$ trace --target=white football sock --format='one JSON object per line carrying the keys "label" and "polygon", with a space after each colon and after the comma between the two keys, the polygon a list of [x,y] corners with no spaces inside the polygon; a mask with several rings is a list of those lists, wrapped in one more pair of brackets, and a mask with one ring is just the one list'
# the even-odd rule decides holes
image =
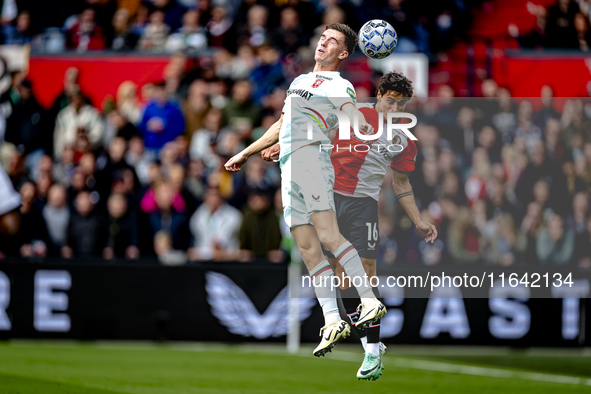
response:
{"label": "white football sock", "polygon": [[363,346],[364,351],[367,351],[367,345],[368,345],[367,341],[367,337],[365,336],[361,338],[360,338],[362,346]]}
{"label": "white football sock", "polygon": [[375,356],[379,357],[379,343],[368,343],[365,349],[365,350],[366,353],[370,353]]}
{"label": "white football sock", "polygon": [[336,322],[340,319],[336,297],[336,288],[332,287],[333,270],[328,261],[324,260],[314,268],[310,270],[310,274],[317,298],[322,309],[325,320],[325,324],[330,324]]}
{"label": "white football sock", "polygon": [[345,270],[346,274],[351,278],[352,284],[356,287],[362,303],[371,298],[375,298],[369,282],[369,278],[365,279],[366,273],[357,251],[350,242],[346,241],[333,252],[334,255]]}

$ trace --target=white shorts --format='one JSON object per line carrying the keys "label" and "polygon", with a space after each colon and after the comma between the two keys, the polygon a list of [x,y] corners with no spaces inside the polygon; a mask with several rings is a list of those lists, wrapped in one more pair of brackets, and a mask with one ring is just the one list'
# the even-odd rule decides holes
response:
{"label": "white shorts", "polygon": [[282,197],[285,221],[290,228],[305,224],[312,224],[310,217],[313,212],[328,210],[335,210],[333,191],[335,177],[334,170],[330,158],[331,151],[326,149],[320,150],[320,145],[309,145],[296,150],[281,159]]}

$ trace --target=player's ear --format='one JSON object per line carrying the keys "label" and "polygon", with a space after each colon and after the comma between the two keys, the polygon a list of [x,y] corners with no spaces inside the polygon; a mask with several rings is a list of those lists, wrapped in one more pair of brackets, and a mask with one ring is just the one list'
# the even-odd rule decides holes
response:
{"label": "player's ear", "polygon": [[344,51],[337,57],[341,60],[343,60],[349,56],[349,53],[346,51]]}

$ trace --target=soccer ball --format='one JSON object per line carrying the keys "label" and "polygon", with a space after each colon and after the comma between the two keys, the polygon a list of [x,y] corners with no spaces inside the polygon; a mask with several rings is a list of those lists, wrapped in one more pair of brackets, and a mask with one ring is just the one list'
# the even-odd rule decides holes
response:
{"label": "soccer ball", "polygon": [[362,27],[358,35],[359,39],[358,44],[362,52],[367,56],[374,59],[382,59],[390,55],[397,46],[398,38],[397,34],[393,27],[387,22],[383,20],[376,19],[366,22]]}

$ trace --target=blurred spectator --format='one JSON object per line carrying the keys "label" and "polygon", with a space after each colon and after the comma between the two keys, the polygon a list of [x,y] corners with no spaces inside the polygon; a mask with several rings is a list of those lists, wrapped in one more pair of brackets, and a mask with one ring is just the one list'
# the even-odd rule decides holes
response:
{"label": "blurred spectator", "polygon": [[287,7],[281,10],[280,16],[279,27],[274,32],[272,37],[273,44],[280,48],[284,55],[297,52],[298,48],[306,44],[309,38],[300,23],[299,16],[296,10],[292,7]]}
{"label": "blurred spectator", "polygon": [[543,107],[535,113],[534,118],[534,122],[538,127],[543,128],[547,126],[547,122],[551,119],[560,119],[560,115],[553,105],[553,92],[551,87],[545,84],[541,89],[540,96]]}
{"label": "blurred spectator", "polygon": [[186,215],[178,211],[175,207],[173,200],[175,196],[175,190],[171,185],[165,182],[159,182],[155,187],[155,196],[156,208],[149,212],[148,217],[149,226],[152,234],[152,239],[160,230],[170,234],[173,240],[173,248],[180,250],[187,250],[189,243],[189,235],[187,225],[187,219]]}
{"label": "blurred spectator", "polygon": [[518,123],[514,138],[523,140],[529,152],[531,152],[536,144],[542,140],[542,132],[540,128],[533,123],[533,108],[531,102],[524,100],[519,105],[517,119]]}
{"label": "blurred spectator", "polygon": [[280,54],[278,50],[269,45],[264,45],[258,48],[258,55],[261,61],[260,65],[253,70],[250,76],[250,80],[254,83],[254,92],[252,95],[253,100],[257,102],[263,98],[266,94],[272,93],[274,89],[285,83],[285,78],[280,60]]}
{"label": "blurred spectator", "polygon": [[197,202],[201,202],[203,198],[205,191],[204,181],[205,173],[205,166],[201,160],[192,160],[189,165],[187,171],[187,175],[185,181],[185,186],[186,188]]}
{"label": "blurred spectator", "polygon": [[207,83],[200,79],[193,81],[189,87],[187,100],[183,101],[183,109],[186,125],[185,134],[190,138],[192,138],[194,132],[202,128],[205,116],[211,107],[208,97],[207,87]]}
{"label": "blurred spectator", "polygon": [[[80,86],[78,85],[79,71],[76,67],[68,67],[64,73],[63,84],[63,91],[55,98],[50,111],[50,115],[49,124],[54,125],[59,112],[68,106],[71,98],[74,93],[80,90]],[[88,98],[83,94],[85,102],[90,105],[93,105]]]}
{"label": "blurred spectator", "polygon": [[177,0],[150,0],[157,11],[160,11],[164,13],[165,17],[164,22],[174,30],[178,29],[180,27],[183,14],[186,10],[183,6],[178,3]]}
{"label": "blurred spectator", "polygon": [[109,260],[116,258],[137,259],[139,256],[138,242],[139,243],[138,235],[137,220],[133,214],[129,211],[127,201],[124,195],[120,194],[113,194],[108,198],[107,207],[109,220],[108,233],[106,239],[106,244],[102,254],[105,259]]}
{"label": "blurred spectator", "polygon": [[[148,7],[147,3],[141,2],[137,9],[137,13],[131,25],[131,29],[132,33],[139,37],[140,35],[141,37],[149,21],[150,11]],[[132,0],[130,1],[136,1]]]}
{"label": "blurred spectator", "polygon": [[[421,263],[425,265],[434,265],[438,264],[442,261],[444,248],[444,243],[441,239],[437,239],[433,244],[422,242],[424,240],[424,236],[413,226],[409,218],[404,214],[404,219],[401,220],[401,225],[408,226],[408,236],[403,245],[399,243],[400,247],[400,256],[405,263]],[[426,209],[421,212],[421,220],[428,220],[432,223],[433,219]]]}
{"label": "blurred spectator", "polygon": [[533,148],[531,155],[531,161],[524,170],[516,186],[516,194],[519,201],[523,204],[533,200],[534,185],[538,180],[543,179],[546,184],[555,192],[557,202],[554,206],[559,204],[560,194],[559,190],[564,190],[564,178],[556,164],[546,157],[546,151],[543,142],[538,142]]}
{"label": "blurred spectator", "polygon": [[578,48],[579,46],[575,24],[575,15],[579,12],[579,7],[575,1],[571,0],[559,0],[556,4],[548,8],[548,13],[546,31],[546,36],[547,40],[545,44],[550,47],[573,48]]}
{"label": "blurred spectator", "polygon": [[531,11],[530,11],[536,18],[536,26],[529,34],[519,37],[519,42],[522,47],[529,48],[539,48],[543,47],[547,45],[548,39],[546,31],[548,13],[545,7],[541,5],[536,6],[531,3],[533,7],[530,7]]}
{"label": "blurred spectator", "polygon": [[247,208],[244,213],[244,217],[239,232],[239,236],[242,261],[251,261],[257,258],[261,258],[266,259],[272,262],[281,262],[283,258],[282,252],[279,251],[282,238],[278,221],[271,203],[268,192],[260,189],[253,189],[248,195],[247,204]]}
{"label": "blurred spectator", "polygon": [[[586,138],[583,136],[587,136],[587,140],[589,140],[589,134],[588,132],[591,128],[591,122],[585,114],[584,106],[581,100],[567,100],[564,105],[561,120],[561,124],[563,128],[563,136],[565,144],[572,147],[574,149],[579,148],[578,143],[582,143]],[[573,138],[577,138],[579,139],[573,142]]]}
{"label": "blurred spectator", "polygon": [[56,184],[49,189],[48,198],[48,203],[43,209],[42,213],[46,223],[51,247],[49,251],[53,254],[58,254],[62,247],[66,245],[68,226],[70,218],[70,212],[67,205],[66,196],[66,190],[62,185]]}
{"label": "blurred spectator", "polygon": [[491,125],[484,125],[481,129],[477,136],[476,143],[477,146],[485,150],[492,163],[497,163],[501,161],[501,151],[502,145],[498,139],[498,134]]}
{"label": "blurred spectator", "polygon": [[586,231],[587,221],[587,216],[589,212],[589,199],[588,195],[584,192],[579,192],[574,195],[572,202],[572,213],[568,214],[566,219],[566,223],[569,229],[573,230],[576,236],[580,235]]}
{"label": "blurred spectator", "polygon": [[220,78],[227,78],[233,80],[247,79],[251,72],[257,66],[257,60],[254,54],[254,49],[250,46],[245,44],[240,46],[237,51],[237,55],[233,56],[231,52],[223,48],[221,48],[215,52],[214,57],[216,75]]}
{"label": "blurred spectator", "polygon": [[527,248],[525,252],[524,259],[527,262],[537,262],[537,257],[535,252],[536,238],[543,224],[541,207],[536,202],[532,202],[528,204],[526,213],[521,223],[520,229],[527,239]]}
{"label": "blurred spectator", "polygon": [[575,235],[573,230],[569,229],[565,229],[564,221],[560,215],[555,214],[551,214],[546,227],[539,231],[536,241],[536,252],[539,260],[542,265],[564,265],[570,263],[573,256],[575,244]]}
{"label": "blurred spectator", "polygon": [[128,150],[125,157],[126,162],[133,167],[138,178],[141,184],[145,186],[149,183],[149,168],[154,156],[147,153],[144,146],[143,140],[141,136],[135,136],[130,139]]}
{"label": "blurred spectator", "polygon": [[197,200],[190,191],[186,188],[185,183],[185,168],[178,164],[173,164],[169,170],[168,175],[169,182],[172,188],[174,193],[180,195],[185,204],[185,208],[184,213],[189,217],[194,213],[197,207]]}
{"label": "blurred spectator", "polygon": [[70,104],[58,113],[54,134],[54,156],[58,161],[61,157],[65,146],[74,143],[77,135],[78,130],[84,130],[91,144],[96,144],[103,138],[104,127],[98,111],[91,106],[85,103],[84,98],[80,90],[75,90],[70,97]]}
{"label": "blurred spectator", "polygon": [[92,201],[91,194],[87,191],[80,191],[75,198],[75,212],[71,215],[68,230],[68,237],[66,246],[62,247],[62,256],[68,259],[75,257],[100,257],[105,244],[106,224],[101,216],[95,211],[95,205]]}
{"label": "blurred spectator", "polygon": [[478,148],[473,152],[472,159],[472,165],[468,176],[465,182],[464,189],[467,198],[470,205],[474,204],[477,201],[484,198],[487,192],[486,188],[487,186],[486,181],[490,175],[491,169],[490,161],[486,152],[483,148]]}
{"label": "blurred spectator", "polygon": [[511,99],[510,92],[506,89],[499,89],[497,93],[498,95],[499,111],[492,116],[491,120],[495,128],[500,132],[503,143],[507,144],[512,142],[514,132],[517,127],[517,106]]}
{"label": "blurred spectator", "polygon": [[258,47],[269,42],[269,33],[267,29],[268,15],[269,14],[268,10],[264,5],[256,4],[250,7],[247,12],[247,20],[245,25],[238,27],[237,32],[237,38],[238,44],[247,44],[254,47]]}
{"label": "blurred spectator", "polygon": [[232,91],[232,98],[228,104],[224,107],[223,112],[226,123],[243,137],[249,137],[254,127],[260,123],[261,108],[255,101],[251,99],[252,87],[249,81],[244,80],[235,82]]}
{"label": "blurred spectator", "polygon": [[74,151],[72,146],[66,146],[63,151],[61,161],[54,163],[53,168],[53,174],[56,181],[62,184],[66,187],[70,185],[70,181],[74,175],[76,162],[75,164],[74,159]]}
{"label": "blurred spectator", "polygon": [[309,49],[313,54],[320,39],[320,37],[324,32],[327,26],[334,23],[346,23],[346,15],[342,8],[337,5],[328,7],[324,11],[322,17],[322,23],[314,29],[312,37],[309,41]]}
{"label": "blurred spectator", "polygon": [[116,102],[119,113],[128,121],[132,124],[135,125],[140,122],[142,114],[142,110],[137,97],[137,85],[131,81],[122,82],[117,91],[117,100]]}
{"label": "blurred spectator", "polygon": [[560,122],[556,119],[552,118],[548,118],[544,132],[544,135],[546,143],[546,147],[549,157],[553,160],[557,162],[562,161],[565,152],[565,148],[561,136],[561,131]]}
{"label": "blurred spectator", "polygon": [[487,261],[494,264],[498,264],[502,266],[510,266],[515,264],[521,260],[522,255],[525,251],[527,247],[527,237],[515,227],[513,218],[511,215],[503,213],[494,217],[490,222],[487,229],[483,233],[483,237],[486,244],[483,256]]}
{"label": "blurred spectator", "polygon": [[[455,216],[452,220],[449,226],[449,234],[447,242],[449,246],[449,252],[454,262],[462,263],[471,262],[469,263],[477,262],[481,257],[481,242],[480,233],[474,222],[475,218],[472,217],[470,209],[466,208],[460,208]],[[478,203],[473,206],[478,206]]]}
{"label": "blurred spectator", "polygon": [[20,222],[19,239],[18,243],[20,250],[20,255],[25,258],[38,257],[44,257],[47,253],[47,245],[49,241],[46,224],[42,215],[35,203],[36,197],[35,185],[30,182],[24,182],[21,186],[19,190],[22,200],[22,204],[20,208]]}
{"label": "blurred spectator", "polygon": [[106,48],[106,41],[104,31],[102,27],[96,23],[96,11],[92,8],[88,8],[83,10],[78,19],[78,22],[66,32],[66,47],[70,49],[75,49],[80,52],[84,52],[88,50],[101,50]]}
{"label": "blurred spectator", "polygon": [[[101,164],[101,168],[99,168],[99,173],[97,176],[100,182],[110,186],[115,181],[115,177],[121,174],[124,170],[128,170],[132,172],[132,176],[135,180],[137,177],[134,168],[125,161],[125,155],[127,147],[126,140],[122,137],[115,137],[110,143],[108,147],[107,156],[104,164]],[[138,182],[134,182],[134,188]]]}
{"label": "blurred spectator", "polygon": [[591,216],[588,216],[586,223],[586,231],[581,233],[576,236],[575,245],[575,249],[574,260],[579,266],[579,267],[587,269],[591,268]]}
{"label": "blurred spectator", "polygon": [[207,23],[206,28],[210,38],[209,45],[214,48],[225,48],[232,51],[236,48],[235,37],[232,33],[231,30],[233,23],[228,11],[222,4],[216,4],[211,11],[211,18]]}
{"label": "blurred spectator", "polygon": [[3,26],[2,33],[4,37],[3,45],[23,45],[31,43],[33,39],[33,34],[31,26],[31,16],[29,12],[25,10],[19,13],[15,25],[9,24]]}
{"label": "blurred spectator", "polygon": [[118,0],[117,2],[118,6],[120,9],[122,8],[126,9],[130,17],[134,17],[139,11],[140,8],[142,4],[142,0]]}
{"label": "blurred spectator", "polygon": [[107,47],[115,51],[129,51],[135,49],[139,39],[139,35],[133,32],[129,24],[129,11],[125,8],[120,8],[113,17],[111,28],[107,37]]}
{"label": "blurred spectator", "polygon": [[240,243],[238,237],[239,230],[242,222],[242,216],[240,211],[224,202],[217,188],[209,188],[205,194],[203,204],[199,207],[190,220],[190,228],[193,239],[193,247],[190,251],[189,256],[191,260],[233,260],[238,259]]}
{"label": "blurred spectator", "polygon": [[145,51],[160,52],[164,51],[167,38],[170,31],[170,27],[164,23],[165,15],[162,11],[156,10],[150,16],[150,23],[144,28],[139,41],[139,48]]}
{"label": "blurred spectator", "polygon": [[205,162],[208,168],[213,169],[218,168],[221,163],[219,158],[215,153],[215,145],[221,131],[223,115],[221,110],[212,107],[207,113],[204,119],[203,128],[196,130],[191,138],[190,153],[192,159],[200,159]]}
{"label": "blurred spectator", "polygon": [[120,137],[127,141],[131,139],[134,136],[138,134],[136,127],[130,122],[117,110],[111,110],[106,117],[106,129],[104,141],[106,145],[113,137]]}
{"label": "blurred spectator", "polygon": [[13,105],[12,114],[7,120],[5,140],[14,143],[22,154],[28,155],[40,148],[40,152],[51,153],[52,131],[51,127],[48,123],[45,109],[38,103],[32,92],[32,83],[28,80],[23,80],[19,87],[20,100]]}
{"label": "blurred spectator", "polygon": [[199,24],[199,12],[196,10],[189,10],[182,16],[183,24],[175,33],[170,35],[166,43],[166,50],[169,52],[174,52],[187,49],[196,50],[204,50],[207,46],[207,38],[204,30]]}
{"label": "blurred spectator", "polygon": [[394,235],[394,222],[390,217],[386,216],[378,221],[380,241],[377,262],[379,264],[389,265],[394,264],[398,256],[398,245],[396,241],[396,237]]}
{"label": "blurred spectator", "polygon": [[182,135],[185,129],[185,124],[183,115],[178,105],[168,100],[164,87],[165,83],[162,81],[154,86],[153,98],[145,108],[141,122],[138,126],[138,130],[143,136],[146,148],[157,153],[166,143],[174,140],[177,136]]}

